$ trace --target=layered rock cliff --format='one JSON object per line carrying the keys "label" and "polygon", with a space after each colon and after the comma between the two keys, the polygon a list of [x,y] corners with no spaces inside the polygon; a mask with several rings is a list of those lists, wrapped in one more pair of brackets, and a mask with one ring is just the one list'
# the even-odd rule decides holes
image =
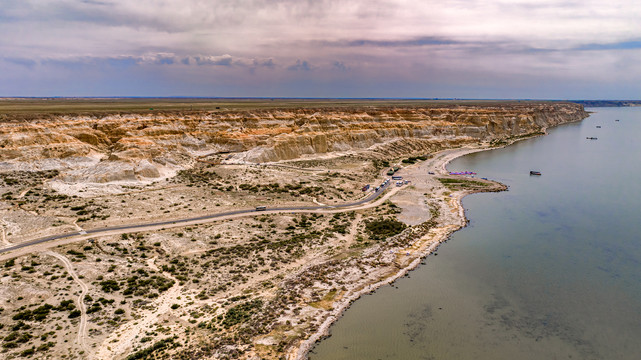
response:
{"label": "layered rock cliff", "polygon": [[100,117],[82,117],[70,116],[50,117],[22,122],[5,122],[0,129],[0,170],[57,168],[65,171],[62,176],[69,181],[106,182],[121,179],[151,178],[160,176],[162,169],[168,167],[180,168],[190,166],[196,157],[214,153],[225,153],[228,161],[268,162],[298,158],[304,155],[353,150],[366,151],[372,156],[393,157],[419,151],[426,151],[473,142],[501,139],[540,131],[545,128],[586,118],[587,114],[581,105],[568,103],[514,103],[494,106],[464,105],[433,107],[375,107],[323,109],[304,108],[300,109],[208,112],[184,114],[174,113],[139,115],[115,115]]}

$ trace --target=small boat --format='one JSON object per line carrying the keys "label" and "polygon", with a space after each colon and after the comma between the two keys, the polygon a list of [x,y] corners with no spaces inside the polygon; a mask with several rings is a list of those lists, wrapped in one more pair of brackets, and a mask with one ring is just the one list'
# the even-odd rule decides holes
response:
{"label": "small boat", "polygon": [[614,121],[618,122],[621,120],[617,119]]}
{"label": "small boat", "polygon": [[599,138],[595,137],[586,137],[586,139],[592,140],[596,140]]}
{"label": "small boat", "polygon": [[539,171],[532,171],[534,170],[530,171],[530,175],[535,175],[540,176],[541,174],[541,172]]}
{"label": "small boat", "polygon": [[602,127],[597,125],[596,128],[600,128]]}

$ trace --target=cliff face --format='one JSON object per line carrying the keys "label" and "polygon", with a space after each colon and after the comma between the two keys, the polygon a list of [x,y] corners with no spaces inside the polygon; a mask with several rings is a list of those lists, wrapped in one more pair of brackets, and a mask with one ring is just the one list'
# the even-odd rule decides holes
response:
{"label": "cliff face", "polygon": [[157,166],[187,167],[197,156],[214,153],[231,153],[228,160],[264,162],[298,158],[303,155],[352,150],[366,150],[373,156],[401,156],[405,153],[430,150],[472,142],[485,141],[536,132],[562,123],[580,120],[588,116],[581,105],[566,103],[514,103],[500,106],[469,106],[429,107],[326,109],[261,110],[242,112],[212,112],[184,115],[118,115],[99,118],[87,117],[66,117],[50,118],[22,123],[5,123],[0,129],[0,168],[11,169],[20,164],[31,163],[36,168],[83,168],[97,166],[98,161],[120,163],[119,168],[127,167],[127,177],[159,175],[150,167]]}

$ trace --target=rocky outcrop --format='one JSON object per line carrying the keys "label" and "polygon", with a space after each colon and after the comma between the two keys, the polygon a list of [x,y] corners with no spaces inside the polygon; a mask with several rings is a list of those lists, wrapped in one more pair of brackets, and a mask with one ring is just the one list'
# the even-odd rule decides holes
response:
{"label": "rocky outcrop", "polygon": [[[582,106],[570,103],[530,102],[496,105],[452,105],[437,107],[383,107],[320,109],[261,110],[241,112],[206,112],[197,114],[131,115],[118,115],[99,117],[50,117],[23,122],[5,123],[0,129],[0,162],[37,162],[46,159],[62,159],[87,157],[102,160],[85,176],[109,182],[110,176],[104,176],[105,162],[119,164],[116,178],[131,179],[138,177],[153,178],[159,176],[157,166],[168,165],[182,167],[190,166],[196,157],[213,153],[231,153],[229,160],[265,162],[293,159],[309,154],[354,150],[368,151],[372,156],[402,156],[410,152],[422,152],[474,142],[505,138],[535,132],[562,123],[581,120],[587,116]],[[69,173],[68,178],[75,178],[80,175]]]}

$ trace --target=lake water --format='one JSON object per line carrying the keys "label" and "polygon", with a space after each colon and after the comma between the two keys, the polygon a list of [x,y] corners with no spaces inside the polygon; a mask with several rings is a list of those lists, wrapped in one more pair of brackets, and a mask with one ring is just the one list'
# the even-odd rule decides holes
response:
{"label": "lake water", "polygon": [[[457,159],[447,168],[451,171],[470,170],[510,186],[507,192],[470,195],[463,202],[470,225],[452,235],[450,240],[439,248],[437,256],[429,256],[424,264],[396,283],[397,288],[386,286],[358,300],[331,329],[332,336],[319,344],[308,357],[314,360],[375,359],[640,359],[641,352],[641,108],[594,108],[591,116],[581,122],[563,125],[550,130],[550,135],[522,141],[506,148],[473,154]],[[529,176],[529,170],[540,170],[543,176]],[[599,140],[586,140],[594,135]]]}

